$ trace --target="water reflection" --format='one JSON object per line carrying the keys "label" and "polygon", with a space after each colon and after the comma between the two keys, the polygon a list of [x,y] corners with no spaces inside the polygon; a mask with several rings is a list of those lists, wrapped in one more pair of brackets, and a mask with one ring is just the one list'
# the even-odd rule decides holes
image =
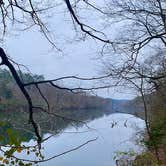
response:
{"label": "water reflection", "polygon": [[[27,123],[27,113],[22,113],[18,118],[17,114],[12,115],[6,113],[4,117],[0,116],[0,119],[3,124],[0,131],[2,136],[1,145],[11,145],[7,149],[3,149],[10,153],[7,159],[10,163],[13,161],[18,163],[21,162],[14,159],[10,161],[10,154],[14,155],[18,158],[29,160],[46,160],[51,157],[65,152],[80,146],[85,143],[89,140],[98,139],[70,153],[65,154],[43,163],[39,163],[38,165],[45,166],[55,166],[53,165],[64,166],[72,165],[87,166],[105,166],[109,165],[113,166],[115,164],[114,157],[117,151],[127,151],[131,149],[137,152],[140,151],[140,146],[136,145],[134,141],[133,142],[133,137],[138,129],[144,129],[144,124],[143,120],[137,118],[131,115],[127,114],[110,114],[110,115],[96,111],[96,115],[93,111],[88,117],[88,113],[83,117],[79,119],[88,121],[88,127],[82,124],[78,123],[73,123],[52,117],[48,116],[44,114],[35,117],[37,122],[40,124],[44,142],[42,144],[42,148],[39,152],[35,139],[35,136],[33,132],[33,128]],[[8,163],[3,160],[7,158],[2,158],[4,159],[0,160],[6,164]],[[23,162],[22,164],[31,164],[28,162]],[[112,127],[113,122],[114,126]]]}

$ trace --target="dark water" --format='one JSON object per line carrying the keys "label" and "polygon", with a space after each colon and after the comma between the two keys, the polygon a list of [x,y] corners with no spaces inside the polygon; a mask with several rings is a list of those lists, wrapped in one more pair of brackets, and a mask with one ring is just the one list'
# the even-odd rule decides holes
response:
{"label": "dark water", "polygon": [[[136,133],[144,128],[144,121],[132,115],[127,114],[115,113],[95,119],[88,123],[88,127],[84,125],[79,126],[76,128],[71,126],[66,128],[60,133],[51,137],[46,141],[42,145],[43,148],[41,152],[44,154],[44,160],[55,155],[60,154],[64,152],[74,148],[90,140],[97,138],[97,140],[90,143],[76,150],[61,156],[53,159],[47,162],[37,164],[43,166],[70,166],[68,165],[75,166],[115,166],[115,161],[114,159],[117,154],[117,152],[130,151],[140,152],[142,149],[142,147],[136,143],[135,139],[136,137]],[[27,156],[24,152],[16,155],[21,158],[30,159],[38,159],[31,154]],[[27,146],[34,145],[36,142],[31,138],[25,143],[21,143]],[[44,137],[45,138],[49,137],[53,133],[49,132],[45,132]]]}

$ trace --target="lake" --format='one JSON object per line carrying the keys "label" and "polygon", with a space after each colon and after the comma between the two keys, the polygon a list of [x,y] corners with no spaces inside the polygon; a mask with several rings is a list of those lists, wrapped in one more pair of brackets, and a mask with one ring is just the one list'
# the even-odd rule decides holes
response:
{"label": "lake", "polygon": [[[76,150],[53,159],[43,163],[39,163],[38,165],[43,166],[70,166],[68,165],[75,166],[115,166],[115,157],[119,157],[117,155],[118,152],[126,152],[130,151],[139,152],[144,149],[142,146],[137,144],[137,137],[136,133],[143,130],[145,126],[144,121],[141,119],[129,114],[114,113],[112,114],[103,116],[93,120],[87,123],[88,127],[84,125],[78,126],[77,128],[71,126],[67,127],[57,135],[52,136],[49,132],[44,134],[44,138],[51,136],[49,139],[42,144],[43,149],[41,151],[44,155],[44,159],[60,154],[71,149],[75,148],[89,140],[96,139],[97,137],[97,140],[90,142],[84,146]],[[34,139],[31,139],[27,142],[23,144],[27,146],[36,144],[35,143]],[[28,159],[27,155],[25,153],[21,153],[16,156],[23,158]],[[30,154],[29,159],[38,159]]]}

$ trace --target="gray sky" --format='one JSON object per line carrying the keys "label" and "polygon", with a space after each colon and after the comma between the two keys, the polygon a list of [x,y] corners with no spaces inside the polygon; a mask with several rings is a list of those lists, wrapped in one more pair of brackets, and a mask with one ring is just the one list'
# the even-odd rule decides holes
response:
{"label": "gray sky", "polygon": [[[95,41],[90,39],[83,41],[72,40],[80,37],[75,37],[76,33],[75,34],[74,28],[71,21],[70,15],[66,13],[62,13],[61,8],[60,8],[53,12],[53,17],[48,19],[49,25],[50,30],[51,28],[53,42],[54,40],[57,46],[57,47],[63,50],[63,54],[52,49],[52,47],[46,39],[36,28],[26,31],[11,31],[11,34],[8,35],[5,40],[4,47],[9,55],[16,61],[25,65],[35,74],[42,74],[48,79],[70,75],[75,75],[83,77],[93,77],[98,75],[101,71],[101,65],[100,60],[95,59],[98,57],[98,53],[102,45]],[[133,94],[129,93],[129,91],[116,90],[110,89],[112,90],[102,90],[98,91],[98,95],[105,97],[116,98],[132,98]],[[102,22],[101,19],[97,21]],[[113,29],[111,33],[114,33]]]}

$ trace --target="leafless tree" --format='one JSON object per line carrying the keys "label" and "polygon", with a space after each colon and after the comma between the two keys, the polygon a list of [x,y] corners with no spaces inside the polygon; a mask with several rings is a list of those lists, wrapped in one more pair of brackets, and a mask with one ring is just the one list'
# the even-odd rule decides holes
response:
{"label": "leafless tree", "polygon": [[[38,109],[49,112],[49,103],[47,99],[40,89],[40,84],[47,83],[56,88],[63,90],[68,90],[72,92],[77,92],[81,90],[93,90],[101,88],[109,88],[116,85],[124,85],[126,81],[132,83],[132,85],[138,82],[141,86],[141,92],[140,90],[144,102],[144,91],[142,91],[142,82],[152,83],[157,87],[157,81],[162,79],[166,76],[165,72],[155,74],[153,70],[149,71],[142,66],[145,59],[150,56],[151,50],[158,53],[158,49],[164,52],[166,45],[166,2],[163,0],[149,0],[145,1],[139,0],[135,1],[127,0],[118,0],[106,1],[99,3],[88,0],[81,0],[75,1],[65,0],[61,2],[66,5],[66,7],[71,16],[71,20],[76,30],[80,32],[84,35],[84,39],[88,36],[104,45],[101,52],[104,58],[103,62],[104,62],[106,74],[103,76],[95,78],[81,78],[74,76],[70,76],[56,79],[25,83],[21,79],[13,65],[14,61],[8,57],[2,48],[0,50],[0,56],[2,60],[1,65],[7,66],[11,72],[17,84],[27,101],[29,108],[29,120],[33,126],[38,139],[38,143],[40,144],[41,138],[38,127],[33,117],[33,110]],[[56,7],[59,3],[49,3],[46,1],[38,1],[26,0],[28,1],[10,0],[4,1],[2,0],[0,4],[1,12],[1,25],[3,29],[2,35],[6,33],[8,25],[13,23],[21,25],[25,30],[34,26],[38,27],[52,46],[53,45],[58,51],[59,49],[49,35],[49,30],[43,20],[42,16],[49,10]],[[86,88],[81,87],[71,88],[60,86],[56,82],[60,80],[69,79],[69,78],[81,80],[97,80],[110,78],[113,80],[111,84],[107,84],[102,86]],[[40,107],[35,106],[26,88],[26,87],[34,85],[45,102],[47,106],[46,110]],[[97,17],[106,21],[105,24],[98,29],[95,22],[89,23],[88,18],[82,20],[86,12],[81,13],[80,10],[93,11]],[[75,120],[55,114],[57,117],[69,120]],[[117,28],[118,34],[114,34],[113,28]],[[154,62],[155,58],[153,58]]]}

